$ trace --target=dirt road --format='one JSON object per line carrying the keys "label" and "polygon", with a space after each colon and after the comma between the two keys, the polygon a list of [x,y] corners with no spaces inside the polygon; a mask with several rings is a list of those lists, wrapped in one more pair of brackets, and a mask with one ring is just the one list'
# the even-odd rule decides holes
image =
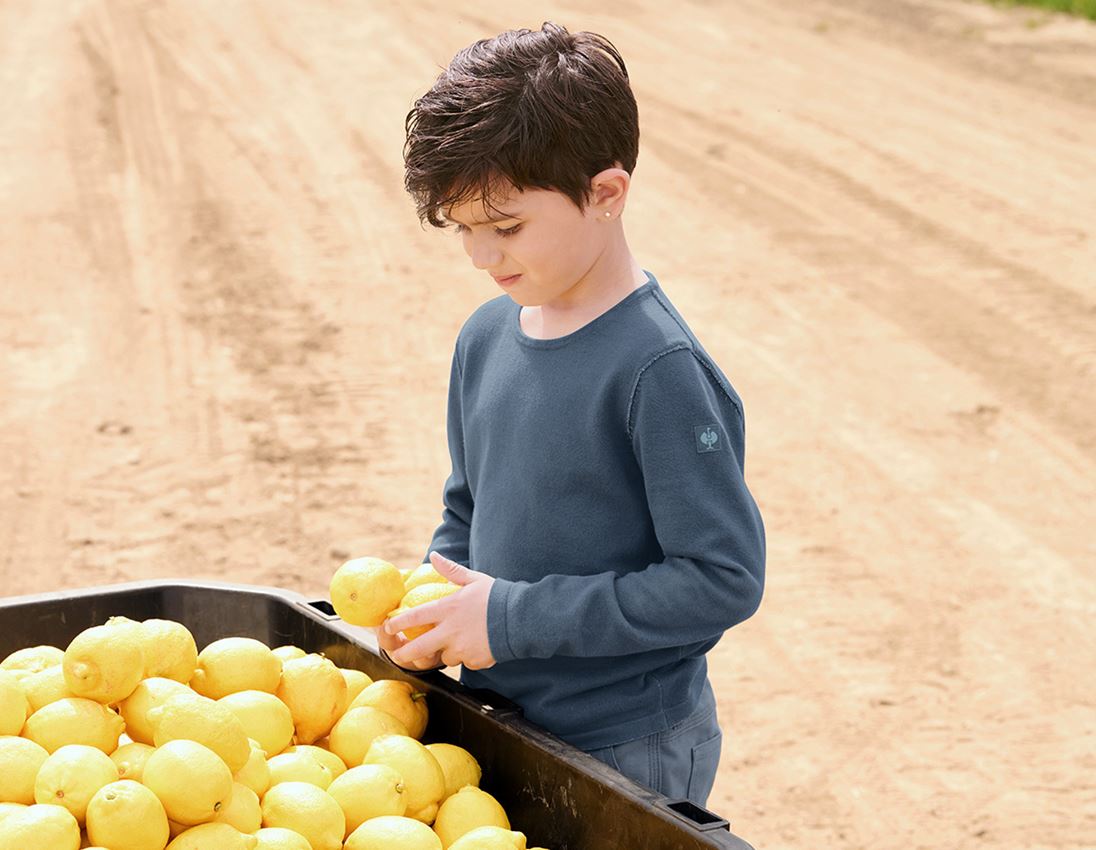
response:
{"label": "dirt road", "polygon": [[1096,25],[974,3],[853,0],[676,4],[669,18],[660,2],[472,4],[473,13],[435,2],[12,2],[0,3],[0,593],[18,594],[155,577],[210,577],[324,593],[330,572],[349,555],[374,554],[416,564],[440,515],[440,488],[448,469],[443,417],[449,358],[460,322],[498,288],[470,264],[452,235],[421,231],[402,189],[402,117],[455,51],[475,39],[548,20],[608,34],[628,60],[641,113],[642,148],[625,221],[633,252],[657,276],[745,399],[748,477],[768,524],[769,580],[761,612],[725,637],[710,659],[727,738],[711,807],[760,848],[1091,848],[1096,845],[1096,586],[1096,391]]}

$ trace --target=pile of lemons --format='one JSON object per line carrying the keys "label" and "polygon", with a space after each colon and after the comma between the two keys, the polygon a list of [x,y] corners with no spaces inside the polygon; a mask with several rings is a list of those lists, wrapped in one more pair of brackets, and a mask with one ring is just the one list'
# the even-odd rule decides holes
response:
{"label": "pile of lemons", "polygon": [[[527,850],[525,835],[512,829],[502,805],[479,787],[482,769],[469,751],[449,743],[422,744],[428,717],[425,694],[404,681],[371,677],[294,646],[270,647],[246,636],[216,640],[199,652],[186,626],[171,620],[114,618],[82,632],[65,648],[38,646],[18,650],[0,662],[0,850],[466,850]],[[404,586],[397,604],[426,582],[424,569],[392,570]]]}

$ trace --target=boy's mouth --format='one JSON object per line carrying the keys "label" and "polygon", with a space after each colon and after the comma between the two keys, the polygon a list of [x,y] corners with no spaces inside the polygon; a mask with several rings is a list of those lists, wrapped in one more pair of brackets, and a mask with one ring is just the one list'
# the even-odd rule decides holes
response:
{"label": "boy's mouth", "polygon": [[497,277],[492,275],[496,282],[501,286],[509,286],[516,282],[521,276],[520,274],[503,277]]}

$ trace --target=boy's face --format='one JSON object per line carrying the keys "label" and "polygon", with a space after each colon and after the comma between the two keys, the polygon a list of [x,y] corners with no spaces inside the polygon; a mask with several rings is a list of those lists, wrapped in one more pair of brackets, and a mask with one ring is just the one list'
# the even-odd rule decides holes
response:
{"label": "boy's face", "polygon": [[609,208],[599,202],[596,184],[594,198],[581,212],[566,195],[554,190],[529,189],[522,192],[512,189],[504,196],[493,201],[498,213],[485,208],[481,198],[442,211],[463,239],[463,247],[476,267],[489,273],[495,281],[514,301],[523,306],[537,306],[554,302],[566,303],[569,291],[584,278],[606,247],[612,229],[599,219]]}

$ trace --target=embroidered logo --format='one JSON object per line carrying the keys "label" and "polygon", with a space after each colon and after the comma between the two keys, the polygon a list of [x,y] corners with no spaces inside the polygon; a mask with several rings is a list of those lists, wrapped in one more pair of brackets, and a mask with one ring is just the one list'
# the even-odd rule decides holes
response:
{"label": "embroidered logo", "polygon": [[694,433],[696,440],[696,449],[698,453],[703,453],[719,451],[722,449],[722,444],[719,427],[715,424],[695,426]]}

